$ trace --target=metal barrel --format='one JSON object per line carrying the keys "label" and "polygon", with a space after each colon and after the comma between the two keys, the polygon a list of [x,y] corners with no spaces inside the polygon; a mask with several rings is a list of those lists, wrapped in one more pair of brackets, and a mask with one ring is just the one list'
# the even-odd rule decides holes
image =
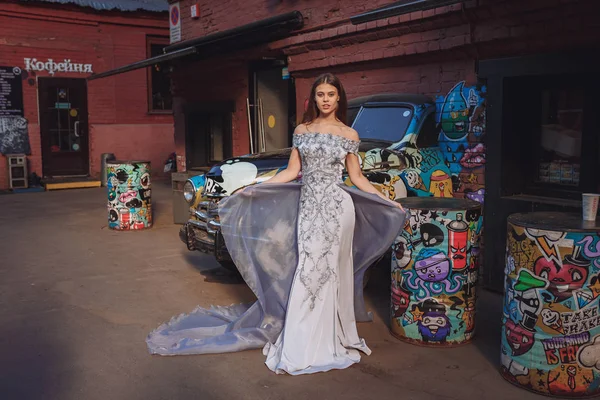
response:
{"label": "metal barrel", "polygon": [[480,259],[481,259],[479,241],[483,224],[481,205],[473,200],[446,198],[408,198],[401,201],[407,212],[407,220],[404,228],[393,244],[391,271],[391,333],[400,340],[413,344],[436,347],[450,347],[465,344],[472,340],[475,330],[476,292]]}
{"label": "metal barrel", "polygon": [[[600,314],[599,307],[600,285],[600,228],[591,231],[564,229],[559,226],[565,224],[557,218],[555,228],[550,227],[550,213],[511,214],[507,224],[507,248],[505,274],[505,288],[501,334],[500,372],[506,380],[522,388],[549,396],[564,397],[588,397],[600,394]],[[581,219],[580,215],[574,215],[573,220]]]}
{"label": "metal barrel", "polygon": [[150,228],[152,224],[151,185],[151,165],[149,161],[125,161],[113,160],[107,162],[108,222],[109,229],[120,230],[137,230]]}
{"label": "metal barrel", "polygon": [[115,155],[112,153],[105,153],[101,154],[101,185],[106,188],[107,182],[107,162],[110,161],[115,160]]}

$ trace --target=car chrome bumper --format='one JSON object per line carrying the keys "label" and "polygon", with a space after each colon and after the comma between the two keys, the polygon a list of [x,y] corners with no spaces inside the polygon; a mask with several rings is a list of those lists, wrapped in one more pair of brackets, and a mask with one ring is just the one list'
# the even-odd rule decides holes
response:
{"label": "car chrome bumper", "polygon": [[225,245],[224,240],[220,232],[220,224],[216,219],[211,217],[208,211],[211,202],[201,202],[197,210],[190,208],[190,218],[186,224],[181,228],[179,234],[180,238],[186,245],[189,251],[197,250],[205,253],[214,255],[218,260],[222,261],[231,259]]}

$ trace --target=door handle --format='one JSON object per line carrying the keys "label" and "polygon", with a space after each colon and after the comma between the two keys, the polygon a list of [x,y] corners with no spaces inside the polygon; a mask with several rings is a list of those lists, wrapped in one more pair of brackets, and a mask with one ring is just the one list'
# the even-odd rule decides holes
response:
{"label": "door handle", "polygon": [[80,137],[79,130],[79,125],[80,121],[76,121],[74,124],[74,133],[75,137]]}

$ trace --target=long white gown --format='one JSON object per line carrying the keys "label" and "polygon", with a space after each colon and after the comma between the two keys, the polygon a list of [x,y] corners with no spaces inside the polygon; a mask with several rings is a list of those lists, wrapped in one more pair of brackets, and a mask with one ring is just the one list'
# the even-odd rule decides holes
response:
{"label": "long white gown", "polygon": [[358,336],[353,306],[353,268],[352,249],[355,221],[355,210],[351,196],[339,186],[345,159],[348,153],[357,153],[359,142],[335,135],[315,133],[294,134],[294,144],[299,150],[302,161],[302,180],[304,185],[301,191],[298,225],[298,246],[299,260],[291,290],[284,327],[275,344],[267,343],[263,351],[267,358],[266,364],[273,372],[294,374],[311,373],[345,368],[360,360],[359,349],[367,355],[371,352],[363,340]]}
{"label": "long white gown", "polygon": [[258,299],[254,304],[206,308],[198,307],[189,314],[175,317],[149,334],[147,342],[150,353],[164,355],[219,353],[261,348],[267,357],[266,364],[272,371],[297,375],[346,368],[360,360],[359,350],[367,354],[371,353],[365,342],[358,335],[356,321],[368,321],[372,318],[365,308],[363,296],[363,277],[367,268],[390,248],[405,222],[405,213],[377,196],[345,186],[341,181],[345,158],[350,153],[358,154],[360,143],[337,135],[313,132],[295,135],[293,141],[302,158],[302,183],[255,185],[220,202],[219,209],[222,234],[230,254],[245,281]]}

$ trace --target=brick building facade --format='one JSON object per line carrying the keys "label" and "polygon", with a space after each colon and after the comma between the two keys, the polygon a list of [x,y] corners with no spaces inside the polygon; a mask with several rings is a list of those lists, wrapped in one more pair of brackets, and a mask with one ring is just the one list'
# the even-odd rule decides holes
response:
{"label": "brick building facade", "polygon": [[[367,4],[359,1],[281,2],[247,2],[241,7],[228,2],[216,3],[183,0],[177,3],[181,11],[183,43],[178,48],[193,44],[197,38],[208,37],[272,16],[296,10],[303,15],[304,27],[276,40],[265,40],[262,45],[243,50],[217,52],[198,59],[182,58],[174,62],[173,83],[176,150],[180,169],[208,166],[215,160],[195,154],[190,138],[198,130],[189,116],[210,103],[222,103],[230,118],[230,135],[220,136],[219,152],[225,157],[245,154],[251,150],[250,137],[256,144],[256,133],[248,134],[257,127],[253,102],[260,87],[260,65],[269,60],[293,80],[289,132],[301,118],[312,80],[323,71],[334,72],[340,77],[350,98],[378,93],[392,92],[426,94],[438,101],[438,121],[440,129],[440,147],[452,172],[455,196],[486,200],[486,244],[484,268],[486,283],[500,290],[502,286],[505,228],[505,218],[511,212],[552,207],[577,209],[581,190],[596,190],[597,181],[590,174],[599,155],[582,154],[580,182],[578,165],[566,163],[574,177],[569,187],[548,187],[529,176],[550,162],[533,165],[528,160],[541,142],[525,131],[506,133],[511,111],[501,105],[519,99],[525,108],[537,109],[543,86],[549,88],[574,76],[590,76],[590,88],[597,84],[596,74],[589,75],[591,62],[587,58],[598,47],[597,17],[600,5],[592,0],[493,1],[489,0],[466,1],[455,4],[357,24],[351,24],[350,17],[393,3],[384,1]],[[503,92],[502,86],[520,77],[531,76],[541,82],[538,86],[524,85],[522,91]],[[444,122],[461,122],[468,124],[463,135],[444,133]],[[584,133],[584,141],[596,149],[600,147],[590,133]],[[190,7],[199,3],[200,18],[190,18]],[[593,99],[586,106],[588,119],[594,106]],[[517,186],[503,183],[507,179],[520,182]],[[458,110],[457,116],[449,117],[451,108]],[[539,118],[531,113],[519,118]],[[525,149],[516,156],[511,149]],[[210,146],[210,138],[202,144]]]}
{"label": "brick building facade", "polygon": [[[162,43],[168,42],[168,7],[166,3],[153,8],[151,2],[94,2],[74,1],[69,4],[48,1],[31,2],[9,1],[0,5],[0,66],[20,69],[23,103],[23,116],[26,121],[30,152],[28,156],[29,172],[42,176],[87,175],[97,178],[100,174],[100,157],[102,153],[114,153],[118,159],[147,159],[153,163],[155,171],[162,175],[162,165],[173,149],[173,119],[170,110],[153,111],[149,104],[149,72],[141,70],[94,82],[85,82],[91,71],[98,72],[148,57],[152,40]],[[0,155],[0,190],[8,187],[6,159]],[[43,91],[58,90],[59,98],[46,98]],[[56,114],[66,119],[57,126],[53,120]],[[52,129],[61,129],[60,138],[53,136]],[[49,106],[54,109],[48,115],[43,112]],[[60,114],[62,106],[68,114]],[[87,116],[83,115],[87,104]]]}
{"label": "brick building facade", "polygon": [[[439,134],[438,144],[452,176],[453,195],[485,203],[483,275],[486,285],[502,291],[506,242],[506,218],[511,212],[555,209],[581,212],[581,192],[600,191],[600,183],[595,172],[600,168],[600,140],[596,132],[595,109],[599,106],[596,94],[600,88],[592,57],[600,44],[597,18],[600,3],[593,0],[465,0],[431,9],[425,1],[421,11],[387,13],[373,10],[380,7],[397,11],[411,2],[376,1],[367,5],[359,0],[306,2],[220,2],[182,0],[169,3],[181,20],[181,39],[165,47],[165,55],[106,73],[104,77],[158,62],[170,62],[171,70],[176,153],[179,171],[205,169],[229,157],[290,146],[292,131],[302,116],[313,79],[325,71],[339,75],[350,98],[380,93],[408,93],[429,95],[437,103],[436,124]],[[200,10],[195,18],[191,16],[192,5]]]}

